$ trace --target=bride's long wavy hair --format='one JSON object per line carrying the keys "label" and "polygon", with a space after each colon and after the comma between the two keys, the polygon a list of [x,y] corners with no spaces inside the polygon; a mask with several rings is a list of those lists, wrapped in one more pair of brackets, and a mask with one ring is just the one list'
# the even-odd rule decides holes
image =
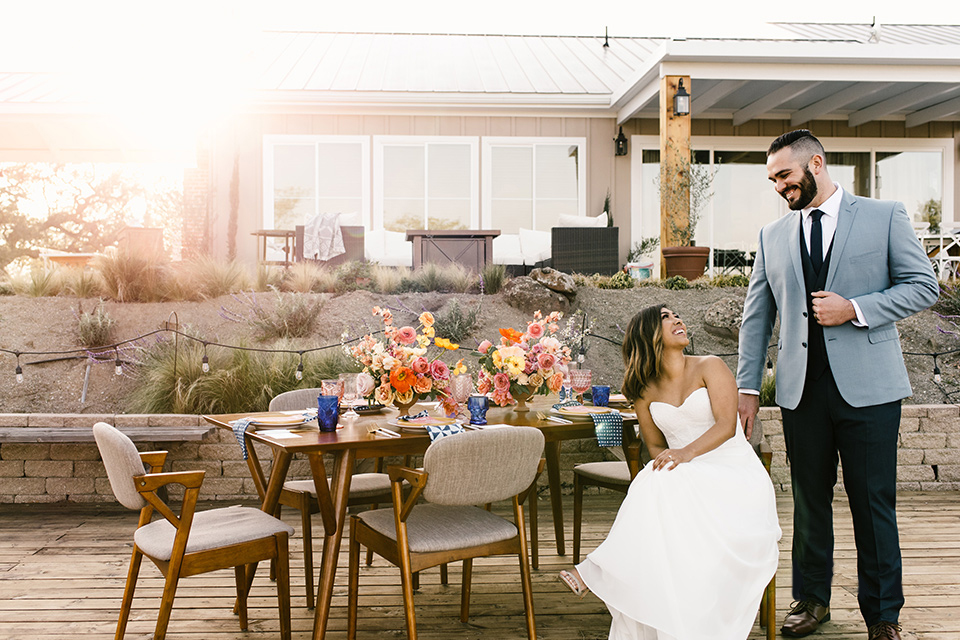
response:
{"label": "bride's long wavy hair", "polygon": [[661,375],[663,356],[663,340],[661,311],[666,305],[658,304],[643,309],[632,318],[627,328],[622,345],[622,353],[625,369],[622,391],[628,400],[632,403],[642,396],[644,389]]}

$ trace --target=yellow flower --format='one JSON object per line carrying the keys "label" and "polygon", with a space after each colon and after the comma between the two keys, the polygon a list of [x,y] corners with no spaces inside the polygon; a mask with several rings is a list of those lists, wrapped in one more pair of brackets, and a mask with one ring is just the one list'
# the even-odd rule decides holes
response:
{"label": "yellow flower", "polygon": [[423,335],[429,338],[433,338],[435,335],[435,329],[431,326],[428,325],[423,327]]}
{"label": "yellow flower", "polygon": [[416,341],[417,345],[422,349],[424,349],[429,346],[430,338],[425,335],[418,335]]}
{"label": "yellow flower", "polygon": [[504,360],[505,369],[507,373],[514,377],[518,376],[523,373],[525,365],[523,358],[520,358],[512,355]]}
{"label": "yellow flower", "polygon": [[453,370],[453,374],[463,374],[467,372],[467,368],[462,359],[460,359],[456,364]]}
{"label": "yellow flower", "polygon": [[424,327],[431,327],[434,323],[434,317],[431,312],[425,311],[419,316],[419,320],[420,324]]}
{"label": "yellow flower", "polygon": [[434,344],[439,347],[449,350],[454,350],[458,349],[460,345],[452,342],[445,338],[437,338],[434,340]]}
{"label": "yellow flower", "polygon": [[501,354],[499,349],[493,352],[492,359],[492,363],[496,369],[501,369],[503,366],[503,358]]}

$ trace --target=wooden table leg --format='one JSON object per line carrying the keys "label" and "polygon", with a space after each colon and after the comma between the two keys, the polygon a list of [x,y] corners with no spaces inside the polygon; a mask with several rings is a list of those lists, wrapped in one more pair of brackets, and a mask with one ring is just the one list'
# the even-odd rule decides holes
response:
{"label": "wooden table leg", "polygon": [[565,556],[564,528],[563,521],[560,470],[560,441],[545,442],[544,452],[547,463],[548,480],[557,545],[557,553],[561,556]]}
{"label": "wooden table leg", "polygon": [[[278,451],[275,456],[268,483],[263,494],[262,510],[271,515],[275,513],[279,498],[292,458],[292,454],[282,451]],[[253,447],[252,441],[248,438],[246,442],[248,450],[248,464],[259,489],[263,482],[264,475],[257,455]],[[246,567],[246,580],[247,592],[249,593],[257,568],[257,562]],[[237,612],[239,602],[234,605],[234,612]]]}
{"label": "wooden table leg", "polygon": [[[334,525],[332,532],[325,527],[325,532],[313,632],[313,640],[323,640],[329,616],[340,547],[345,520],[351,478],[356,456],[355,450],[350,449],[335,452],[334,472],[331,483]],[[311,461],[311,467],[313,471],[315,485],[319,487],[321,483],[326,484],[326,476],[322,465]],[[310,458],[321,458],[317,453]],[[324,519],[325,523],[330,522],[325,514]]]}

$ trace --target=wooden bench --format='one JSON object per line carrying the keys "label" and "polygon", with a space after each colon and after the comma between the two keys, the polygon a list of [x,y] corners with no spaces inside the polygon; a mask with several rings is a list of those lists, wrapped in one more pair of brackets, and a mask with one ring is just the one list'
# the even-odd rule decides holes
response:
{"label": "wooden bench", "polygon": [[[95,443],[92,427],[0,427],[0,443]],[[213,434],[217,428],[212,425],[168,427],[161,426],[147,427],[129,427],[119,426],[116,427],[135,442],[167,442],[200,441]]]}

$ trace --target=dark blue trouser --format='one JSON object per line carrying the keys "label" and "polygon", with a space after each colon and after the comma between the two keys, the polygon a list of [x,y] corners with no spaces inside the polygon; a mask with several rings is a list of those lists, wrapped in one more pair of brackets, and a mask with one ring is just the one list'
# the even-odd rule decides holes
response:
{"label": "dark blue trouser", "polygon": [[880,621],[897,622],[903,602],[900,546],[895,512],[897,450],[900,416],[900,401],[859,408],[853,407],[842,399],[829,368],[820,378],[807,381],[800,403],[795,410],[782,409],[783,427],[790,464],[794,497],[793,576],[793,596],[795,600],[812,600],[829,606],[832,580],[834,544],[832,506],[838,459],[842,462],[843,479],[853,519],[858,566],[858,598],[862,616],[868,627]]}

